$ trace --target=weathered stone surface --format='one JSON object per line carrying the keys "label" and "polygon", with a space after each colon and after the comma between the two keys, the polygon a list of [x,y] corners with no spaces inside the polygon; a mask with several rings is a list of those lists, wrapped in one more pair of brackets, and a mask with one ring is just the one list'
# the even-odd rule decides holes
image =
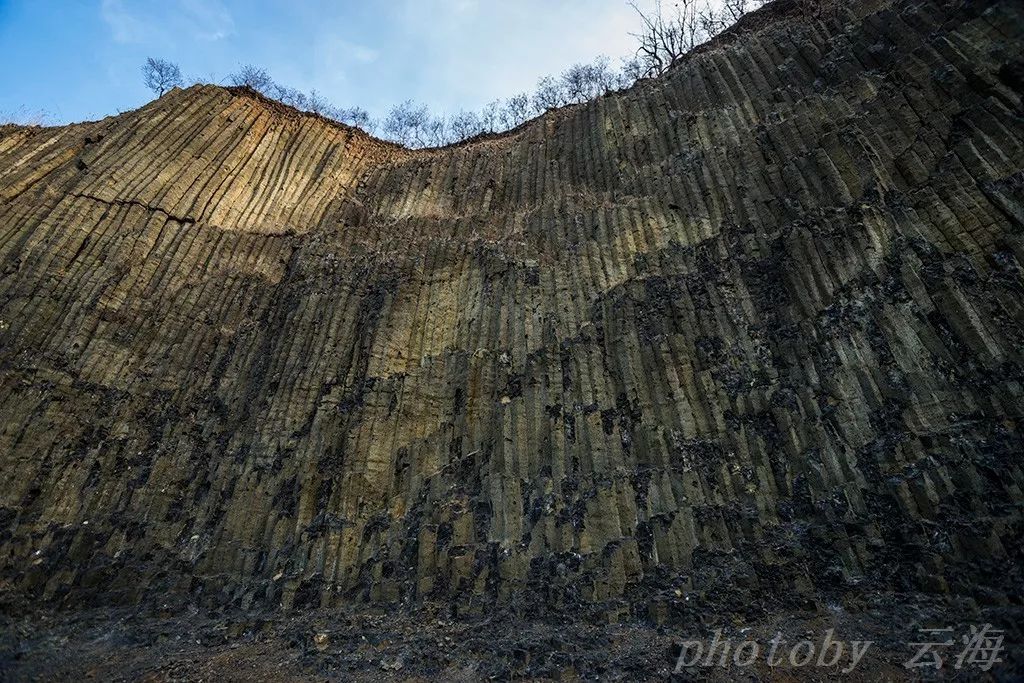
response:
{"label": "weathered stone surface", "polygon": [[181,594],[239,606],[327,607],[356,602],[450,600],[465,609],[503,602],[550,609],[589,603],[658,620],[692,596],[736,604],[769,598],[805,602],[867,585],[883,590],[949,592],[987,602],[1020,601],[1024,312],[1024,130],[1021,105],[1024,7],[1010,0],[866,2],[811,18],[782,11],[755,33],[695,54],[663,78],[536,120],[513,133],[440,150],[408,151],[242,92],[207,86],[178,90],[134,112],[96,122],[51,129],[0,128],[0,530],[1,576],[6,597],[83,605]]}

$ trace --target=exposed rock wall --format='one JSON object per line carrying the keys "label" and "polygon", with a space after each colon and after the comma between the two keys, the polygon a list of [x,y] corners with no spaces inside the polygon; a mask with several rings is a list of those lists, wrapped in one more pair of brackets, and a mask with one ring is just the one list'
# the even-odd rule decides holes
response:
{"label": "exposed rock wall", "polygon": [[1019,599],[1022,485],[1020,426],[1024,372],[1024,129],[1021,100],[1024,7],[1013,1],[905,1],[860,3],[819,17],[779,16],[755,33],[694,55],[665,77],[538,120],[511,134],[440,150],[408,151],[242,92],[206,86],[175,92],[134,112],[93,123],[50,129],[0,128],[0,562],[5,593],[75,603],[192,593],[224,602],[294,606],[475,596],[459,603],[624,604],[657,614],[726,587],[735,601],[785,595],[803,601],[856,586],[960,593],[990,600]]}

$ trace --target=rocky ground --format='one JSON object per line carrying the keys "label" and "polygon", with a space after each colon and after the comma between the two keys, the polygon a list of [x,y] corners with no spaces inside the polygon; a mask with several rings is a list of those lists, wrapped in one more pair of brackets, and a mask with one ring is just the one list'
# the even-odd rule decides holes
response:
{"label": "rocky ground", "polygon": [[[100,609],[71,613],[46,612],[3,618],[0,665],[3,680],[203,681],[355,680],[359,681],[476,680],[675,680],[746,681],[1021,680],[1024,670],[1020,609],[952,605],[921,596],[874,595],[853,611],[838,602],[786,614],[714,615],[695,609],[679,624],[605,623],[582,613],[529,618],[506,612],[453,617],[450,608],[437,606],[394,612],[307,611],[302,613],[219,611],[177,606],[130,609]],[[699,667],[673,673],[682,641],[709,641],[719,627],[725,642],[757,641],[763,650],[751,666]],[[837,665],[794,667],[786,661],[796,642],[807,639],[815,644],[814,662],[820,655],[820,645],[830,628],[836,641],[873,641],[866,654],[851,672],[847,649]],[[987,622],[1004,632],[1002,661],[986,673],[978,663],[954,669],[962,635]],[[919,649],[912,644],[929,639],[917,629],[953,627],[957,643],[943,650],[944,669],[907,669],[904,665]],[[778,633],[782,636],[774,668],[766,665],[767,646]]]}

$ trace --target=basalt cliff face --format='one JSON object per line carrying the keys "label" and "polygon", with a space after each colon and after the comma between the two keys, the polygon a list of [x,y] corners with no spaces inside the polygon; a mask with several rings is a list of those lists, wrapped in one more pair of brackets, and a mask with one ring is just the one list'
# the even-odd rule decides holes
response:
{"label": "basalt cliff face", "polygon": [[183,597],[222,604],[294,608],[432,601],[558,611],[578,604],[661,621],[693,604],[812,603],[862,590],[915,591],[1005,604],[1020,602],[1024,343],[1024,63],[1024,5],[1011,1],[879,0],[810,13],[780,1],[748,20],[751,28],[690,56],[660,79],[543,117],[509,134],[436,150],[406,150],[245,92],[204,85],[175,91],[135,111],[97,122],[48,129],[4,127],[0,133],[0,583],[5,598],[73,606]]}

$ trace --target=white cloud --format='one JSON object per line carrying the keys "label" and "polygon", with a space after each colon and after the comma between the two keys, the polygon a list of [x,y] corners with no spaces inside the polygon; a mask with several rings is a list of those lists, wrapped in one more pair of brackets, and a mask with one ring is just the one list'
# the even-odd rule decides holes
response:
{"label": "white cloud", "polygon": [[128,11],[122,0],[101,0],[101,17],[110,30],[115,41],[121,43],[138,43],[147,41],[148,30],[144,22]]}
{"label": "white cloud", "polygon": [[160,5],[128,0],[102,0],[100,8],[101,16],[117,43],[167,43],[177,36],[184,36],[197,41],[210,42],[221,40],[234,33],[234,20],[229,10],[218,0],[184,0]]}
{"label": "white cloud", "polygon": [[380,52],[376,49],[340,38],[333,31],[323,31],[313,39],[312,48],[303,64],[289,64],[281,70],[279,76],[283,82],[308,90],[314,88],[322,92],[334,93],[347,89],[351,84],[350,77],[368,72],[381,57]]}
{"label": "white cloud", "polygon": [[380,53],[376,50],[362,45],[356,44],[343,40],[338,40],[336,43],[338,49],[342,54],[346,54],[354,61],[365,64],[373,62],[377,60]]}
{"label": "white cloud", "polygon": [[214,0],[180,0],[183,19],[190,25],[192,34],[196,39],[206,41],[215,41],[220,40],[234,33],[234,21],[230,12],[221,3]]}

